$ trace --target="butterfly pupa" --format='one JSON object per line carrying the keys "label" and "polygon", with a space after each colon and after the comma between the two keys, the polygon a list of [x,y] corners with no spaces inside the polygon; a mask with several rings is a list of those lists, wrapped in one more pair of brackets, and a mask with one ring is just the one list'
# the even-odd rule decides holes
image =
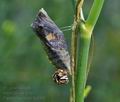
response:
{"label": "butterfly pupa", "polygon": [[37,15],[35,20],[34,21],[31,26],[32,26],[33,30],[37,33],[36,34],[40,39],[45,50],[47,54],[49,59],[57,69],[55,72],[53,76],[53,80],[58,84],[64,84],[68,83],[69,79],[68,81],[68,75],[71,74],[71,70],[70,57],[67,46],[64,36],[63,32],[61,31],[53,21],[48,15],[46,11],[42,8]]}

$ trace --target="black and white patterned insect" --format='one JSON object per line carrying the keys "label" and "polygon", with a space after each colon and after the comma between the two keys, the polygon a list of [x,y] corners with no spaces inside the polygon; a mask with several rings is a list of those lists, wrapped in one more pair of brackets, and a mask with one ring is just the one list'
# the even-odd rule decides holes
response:
{"label": "black and white patterned insect", "polygon": [[71,72],[70,65],[70,56],[68,51],[66,41],[65,43],[64,35],[63,33],[51,19],[43,8],[41,8],[35,20],[32,24],[32,27],[34,31],[35,31],[37,35],[40,39],[41,40],[45,50],[47,53],[49,59],[57,69],[57,72],[56,70],[53,76],[54,81],[58,84],[63,84],[68,83],[69,79],[68,81],[68,76]]}

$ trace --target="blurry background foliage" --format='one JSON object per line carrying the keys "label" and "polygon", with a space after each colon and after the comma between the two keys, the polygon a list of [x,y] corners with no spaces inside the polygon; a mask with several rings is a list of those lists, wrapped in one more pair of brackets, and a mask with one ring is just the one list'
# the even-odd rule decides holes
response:
{"label": "blurry background foliage", "polygon": [[[49,15],[55,22],[59,27],[67,26],[72,24],[73,20],[73,9],[70,0],[0,0],[0,102],[68,102],[69,98],[69,89],[70,85],[62,86],[57,86],[52,80],[52,75],[54,71],[54,66],[50,64],[42,47],[39,40],[34,33],[30,27],[30,25],[33,21],[39,9],[43,7],[47,11]],[[94,56],[88,81],[88,84],[92,86],[92,90],[90,94],[86,99],[86,102],[120,102],[120,12],[119,14],[120,6],[120,0],[106,0],[103,9],[96,26],[94,31],[95,43],[95,47]],[[84,9],[85,16],[86,18],[91,6],[93,0],[85,0]],[[64,32],[70,50],[71,31],[66,31],[68,32]]]}

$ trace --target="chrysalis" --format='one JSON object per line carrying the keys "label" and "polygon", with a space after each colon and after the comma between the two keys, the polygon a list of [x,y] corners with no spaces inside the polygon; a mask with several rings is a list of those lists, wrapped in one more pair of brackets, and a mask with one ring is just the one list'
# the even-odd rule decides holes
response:
{"label": "chrysalis", "polygon": [[32,27],[35,32],[42,42],[42,43],[47,54],[49,59],[57,69],[54,74],[53,77],[54,81],[58,84],[63,84],[68,83],[69,79],[68,81],[68,74],[72,73],[71,72],[70,65],[70,56],[68,51],[66,41],[65,43],[64,35],[63,33],[51,19],[47,14],[45,10],[42,7],[39,12],[35,20],[32,24]]}

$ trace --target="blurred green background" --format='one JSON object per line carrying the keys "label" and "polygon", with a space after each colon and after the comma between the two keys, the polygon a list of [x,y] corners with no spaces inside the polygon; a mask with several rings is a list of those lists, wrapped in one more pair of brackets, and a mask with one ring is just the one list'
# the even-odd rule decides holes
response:
{"label": "blurred green background", "polygon": [[[39,40],[31,29],[30,25],[33,21],[37,13],[40,8],[44,8],[59,27],[67,26],[72,24],[73,20],[73,9],[72,5],[71,0],[0,0],[0,102],[69,102],[69,89],[70,85],[59,86],[55,84],[52,80],[52,75],[55,69],[53,65],[50,64],[42,47]],[[105,3],[98,21],[94,31],[94,35],[95,41],[93,61],[91,66],[91,70],[89,76],[87,84],[92,86],[92,90],[88,97],[86,98],[86,102],[120,102],[120,12],[119,14],[120,6],[120,0],[105,0]],[[85,0],[84,9],[85,19],[87,16],[93,0]],[[70,50],[71,30],[64,33]]]}

